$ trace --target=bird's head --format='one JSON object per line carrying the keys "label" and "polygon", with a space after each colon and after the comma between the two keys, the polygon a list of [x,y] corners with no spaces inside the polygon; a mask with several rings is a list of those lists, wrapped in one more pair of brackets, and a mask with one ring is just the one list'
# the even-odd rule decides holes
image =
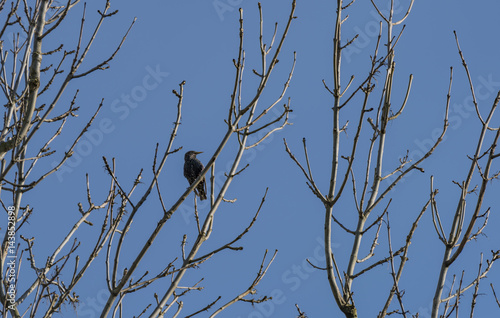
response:
{"label": "bird's head", "polygon": [[200,154],[203,152],[189,151],[185,153],[185,161],[190,160],[196,158],[197,153],[198,154]]}

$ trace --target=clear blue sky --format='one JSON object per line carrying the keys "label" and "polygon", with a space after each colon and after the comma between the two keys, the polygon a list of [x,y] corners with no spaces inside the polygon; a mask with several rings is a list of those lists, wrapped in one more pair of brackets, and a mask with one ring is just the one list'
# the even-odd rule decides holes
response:
{"label": "clear blue sky", "polygon": [[[247,98],[253,94],[255,79],[250,70],[259,66],[257,1],[190,1],[149,1],[139,4],[112,2],[112,8],[121,11],[104,24],[85,67],[102,60],[112,52],[134,17],[138,20],[110,69],[71,83],[59,107],[64,110],[75,89],[79,88],[80,117],[69,119],[65,133],[52,145],[60,156],[95,110],[101,99],[105,100],[103,109],[64,170],[51,176],[24,198],[36,211],[28,227],[37,238],[39,262],[45,248],[52,250],[78,217],[77,202],[86,202],[85,173],[89,173],[94,201],[102,201],[109,183],[100,157],[117,158],[117,176],[129,188],[141,167],[145,170],[141,193],[149,182],[155,143],[165,148],[175,117],[176,98],[170,92],[186,79],[181,127],[174,146],[184,148],[168,161],[160,180],[167,204],[175,201],[188,185],[182,174],[183,155],[186,150],[205,151],[199,157],[204,163],[209,159],[226,130],[224,122],[232,88],[234,69],[232,59],[237,57],[239,6],[244,8],[247,85],[243,93]],[[239,199],[235,204],[223,204],[217,214],[214,232],[201,253],[230,240],[242,230],[251,219],[266,188],[270,190],[258,222],[242,242],[245,251],[222,253],[187,275],[181,285],[187,286],[204,277],[204,292],[195,292],[185,299],[183,316],[193,312],[222,295],[221,304],[246,289],[253,280],[265,249],[278,249],[278,256],[258,288],[258,296],[274,294],[274,300],[263,305],[236,304],[221,317],[294,317],[296,302],[309,317],[340,316],[329,288],[325,273],[311,268],[305,258],[322,267],[323,206],[309,190],[301,173],[285,153],[282,138],[286,139],[299,158],[303,158],[301,150],[302,138],[307,138],[313,173],[322,191],[327,192],[331,159],[331,95],[323,88],[322,79],[332,84],[332,43],[335,9],[333,1],[298,1],[296,15],[276,69],[263,100],[269,101],[280,93],[293,60],[293,52],[297,50],[297,67],[286,97],[291,97],[292,124],[243,156],[243,163],[251,166],[233,182],[226,197]],[[450,114],[450,127],[445,141],[423,166],[425,174],[414,172],[393,192],[390,213],[394,246],[401,246],[414,218],[429,198],[429,177],[434,174],[443,219],[449,225],[459,192],[451,181],[465,179],[469,163],[466,155],[473,153],[479,130],[478,121],[470,107],[468,86],[451,31],[456,30],[471,72],[481,110],[487,112],[500,86],[499,44],[498,39],[500,3],[491,2],[472,5],[468,1],[427,3],[416,1],[397,49],[393,106],[402,103],[409,74],[414,76],[410,98],[402,116],[389,127],[386,170],[397,165],[398,159],[408,151],[417,159],[435,137],[433,131],[441,128],[451,65],[455,73]],[[401,286],[405,291],[406,309],[423,317],[429,312],[444,247],[437,239],[429,209],[422,219],[413,240]],[[358,0],[347,12],[350,17],[343,27],[344,41],[359,33],[359,38],[343,56],[342,72],[345,84],[351,74],[357,75],[354,84],[366,75],[376,39],[374,28],[380,19],[369,4]],[[179,250],[182,234],[189,233],[189,241],[194,242],[195,219],[190,213],[191,196],[160,234],[137,276],[147,268],[153,273],[167,264]],[[465,268],[466,282],[475,276],[480,251],[497,250],[500,237],[495,227],[500,221],[498,206],[499,183],[493,181],[484,205],[493,208],[485,235],[470,243],[451,271],[458,274]],[[384,266],[353,283],[360,317],[372,317],[380,310],[391,285],[388,267]],[[103,253],[92,266],[89,277],[81,282],[76,290],[80,295],[80,317],[93,317],[106,298]],[[141,212],[128,236],[130,247],[127,252],[136,253],[163,213],[152,196]],[[291,1],[263,1],[267,43],[277,20],[281,34],[289,12]],[[489,282],[500,282],[500,272],[494,268],[482,284],[476,317],[489,317],[500,312],[493,304]],[[125,308],[136,316],[149,303],[154,302],[153,290],[161,295],[166,282],[157,282],[152,288],[129,296]],[[352,238],[335,226],[334,234],[336,258],[345,269]],[[353,228],[355,220],[351,191],[347,190],[334,213]],[[76,39],[82,5],[74,9],[57,36]],[[342,141],[349,143],[353,135],[358,103],[345,110],[343,122],[350,118],[350,129]],[[232,140],[216,165],[222,171],[233,156]],[[387,237],[383,228],[375,260],[387,255]],[[88,27],[95,22],[100,4],[88,3]],[[77,236],[82,242],[82,250],[94,243],[85,238],[95,230],[87,227]],[[373,233],[367,235],[361,254],[366,255]],[[38,168],[50,167],[55,159],[47,158]],[[466,297],[463,303],[465,313],[471,299]],[[75,314],[69,306],[65,318]],[[91,221],[101,220],[101,215],[94,215]],[[201,214],[206,213],[207,206],[201,206]],[[408,1],[399,1],[406,10]],[[129,266],[129,261],[123,260],[122,267]],[[68,225],[64,230],[54,225]],[[368,144],[366,135],[361,145]]]}

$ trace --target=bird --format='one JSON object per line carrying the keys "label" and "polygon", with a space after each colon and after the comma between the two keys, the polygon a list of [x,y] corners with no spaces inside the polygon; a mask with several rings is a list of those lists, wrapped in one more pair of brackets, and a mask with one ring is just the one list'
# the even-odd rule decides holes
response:
{"label": "bird", "polygon": [[[204,166],[199,159],[195,158],[197,154],[201,154],[203,152],[189,151],[185,153],[184,174],[190,185],[197,179],[203,170]],[[206,192],[206,186],[205,177],[203,177],[194,190],[195,194],[199,196],[201,201],[207,199]]]}

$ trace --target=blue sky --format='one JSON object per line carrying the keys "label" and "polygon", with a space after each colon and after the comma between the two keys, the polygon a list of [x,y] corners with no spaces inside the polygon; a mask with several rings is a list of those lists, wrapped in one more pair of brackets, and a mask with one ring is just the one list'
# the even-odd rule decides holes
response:
{"label": "blue sky", "polygon": [[[192,2],[148,1],[141,5],[116,2],[111,5],[120,12],[104,24],[83,68],[103,60],[113,51],[133,19],[138,18],[122,49],[107,70],[73,82],[60,102],[60,110],[64,109],[78,87],[79,117],[70,119],[63,134],[52,146],[59,153],[39,164],[40,172],[52,165],[83,127],[104,97],[103,109],[63,170],[54,174],[24,198],[36,210],[27,228],[35,235],[41,264],[44,249],[52,250],[78,217],[77,202],[86,202],[85,173],[89,173],[93,198],[98,202],[104,199],[110,181],[103,167],[102,156],[117,158],[117,175],[125,187],[130,187],[139,171],[144,168],[144,184],[137,191],[144,191],[151,177],[152,158],[156,143],[165,148],[175,119],[176,97],[170,92],[185,80],[182,122],[174,147],[184,149],[169,159],[159,180],[167,202],[173,203],[188,185],[182,174],[183,155],[186,150],[204,151],[198,158],[205,163],[215,150],[226,129],[224,122],[234,79],[232,59],[238,56],[238,6],[244,9],[246,63],[244,97],[253,96],[256,80],[250,71],[259,66],[257,1],[217,0]],[[194,292],[185,299],[185,316],[222,295],[222,304],[248,287],[257,272],[265,249],[280,252],[258,289],[258,296],[273,294],[275,299],[262,305],[236,304],[221,317],[293,317],[296,302],[309,317],[340,316],[329,288],[325,273],[311,268],[304,259],[323,267],[322,246],[324,208],[307,187],[300,171],[285,153],[282,138],[286,139],[298,158],[302,158],[302,138],[306,137],[314,176],[322,191],[327,192],[330,175],[332,100],[321,81],[332,84],[332,44],[335,9],[333,1],[299,1],[294,21],[263,99],[265,105],[281,92],[296,51],[297,66],[286,97],[291,97],[291,124],[243,156],[243,164],[250,163],[249,169],[234,180],[226,197],[239,199],[233,204],[223,204],[217,214],[214,233],[200,253],[206,252],[233,238],[250,222],[267,187],[269,191],[258,222],[242,241],[243,251],[222,253],[185,277],[182,286],[192,284],[205,276],[203,292]],[[429,198],[429,177],[434,174],[443,221],[449,226],[459,192],[452,182],[465,179],[469,163],[466,154],[473,154],[480,127],[470,102],[467,79],[457,51],[452,30],[456,30],[475,86],[480,109],[486,114],[500,88],[500,67],[497,56],[500,3],[491,1],[473,5],[466,1],[425,3],[416,1],[396,50],[396,69],[393,105],[399,105],[403,100],[409,74],[415,78],[404,114],[390,125],[385,166],[388,172],[408,150],[411,158],[419,158],[435,139],[435,130],[441,130],[451,65],[454,69],[449,129],[445,141],[423,165],[426,173],[414,172],[391,193],[393,200],[390,209],[393,245],[401,247],[414,219]],[[401,285],[405,291],[406,309],[423,317],[429,312],[444,247],[437,238],[428,209],[419,225],[411,246]],[[379,18],[370,4],[359,1],[348,9],[349,18],[343,27],[344,41],[359,33],[358,41],[344,52],[342,64],[343,83],[354,73],[355,83],[366,75],[375,43]],[[144,261],[141,273],[147,268],[154,272],[167,264],[177,252],[184,232],[193,242],[195,230],[191,196],[164,229]],[[465,282],[475,277],[480,251],[497,250],[500,237],[494,226],[500,222],[498,214],[499,182],[492,182],[484,206],[493,208],[485,235],[470,243],[452,269],[452,274],[466,270]],[[371,317],[380,310],[391,285],[388,267],[384,266],[353,283],[360,317]],[[82,281],[76,290],[81,296],[80,317],[94,317],[107,298],[103,258],[101,254],[91,268],[88,279]],[[129,246],[121,264],[126,267],[163,214],[157,200],[151,197],[134,223],[134,229],[128,234]],[[269,42],[275,21],[281,34],[288,15],[291,1],[275,0],[262,3],[265,22],[265,40]],[[500,281],[500,273],[493,268],[481,288],[476,317],[499,314],[488,283]],[[136,315],[153,300],[153,291],[160,294],[167,282],[157,282],[152,288],[129,296],[126,308]],[[334,231],[334,249],[338,262],[345,265],[348,260],[352,238],[336,227]],[[74,9],[57,36],[51,39],[55,45],[62,36],[75,43],[82,5]],[[334,213],[348,225],[354,228],[355,222],[351,191],[347,189]],[[353,138],[359,99],[354,101],[340,122],[350,119],[350,129],[341,141],[347,145]],[[216,164],[221,173],[232,160],[236,140],[232,139]],[[387,235],[383,227],[375,260],[387,255]],[[88,25],[95,23],[101,4],[87,4]],[[82,251],[92,244],[87,239],[96,229],[81,229]],[[368,233],[360,255],[366,255],[373,236]],[[463,311],[468,312],[470,297],[464,297]],[[90,221],[100,221],[103,212],[97,211]],[[406,9],[408,1],[396,1],[396,6]],[[369,141],[366,133],[361,147]],[[499,126],[500,118],[497,114],[494,122]],[[66,317],[75,312],[68,307]],[[208,207],[201,205],[201,215]]]}

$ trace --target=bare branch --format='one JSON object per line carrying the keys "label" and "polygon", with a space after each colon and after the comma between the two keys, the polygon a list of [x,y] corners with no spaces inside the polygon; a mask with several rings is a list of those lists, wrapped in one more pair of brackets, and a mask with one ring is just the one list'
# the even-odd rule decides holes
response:
{"label": "bare branch", "polygon": [[[313,179],[312,180],[312,175],[308,174],[306,171],[292,153],[288,147],[287,143],[285,138],[283,139],[284,143],[286,152],[288,153],[290,157],[298,166],[302,171],[304,175],[308,181],[308,184],[311,190],[323,203],[327,203],[326,199],[317,187]],[[307,150],[305,144],[305,137],[303,140],[305,153],[307,154]],[[307,159],[307,163],[309,171],[310,171],[309,167],[311,167]]]}
{"label": "bare branch", "polygon": [[256,293],[255,287],[259,284],[263,277],[266,275],[267,271],[274,260],[277,253],[277,249],[274,253],[270,261],[265,266],[265,262],[267,254],[267,249],[263,258],[263,259],[256,277],[248,289],[240,294],[230,301],[215,311],[210,317],[211,318],[215,317],[218,314],[227,308],[231,305],[239,301],[249,302],[253,304],[262,302],[271,299],[266,296],[262,298],[258,299],[245,299],[244,297],[248,296],[248,295],[252,294],[252,295]]}
{"label": "bare branch", "polygon": [[490,286],[492,290],[493,294],[493,295],[498,306],[500,309],[500,302],[496,295],[494,287],[492,283],[490,283]]}

